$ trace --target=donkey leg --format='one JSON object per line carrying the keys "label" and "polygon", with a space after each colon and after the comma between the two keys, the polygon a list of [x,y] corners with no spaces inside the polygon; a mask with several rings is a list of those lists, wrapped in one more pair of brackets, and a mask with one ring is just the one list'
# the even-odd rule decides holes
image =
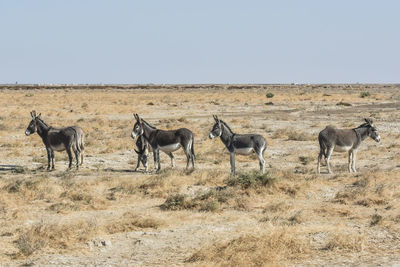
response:
{"label": "donkey leg", "polygon": [[145,169],[145,172],[149,171],[148,170],[148,154],[143,155],[141,157],[141,161]]}
{"label": "donkey leg", "polygon": [[47,170],[50,170],[51,168],[51,150],[50,149],[46,149],[48,158],[48,165]]}
{"label": "donkey leg", "polygon": [[69,160],[69,168],[68,166],[69,170],[72,166],[72,159],[73,159],[71,150],[71,146],[68,146],[66,150],[67,150],[67,152]]}
{"label": "donkey leg", "polygon": [[186,154],[187,159],[186,170],[190,169],[189,168],[191,156],[189,152],[188,154]]}
{"label": "donkey leg", "polygon": [[351,174],[352,170],[352,154],[353,154],[352,150],[349,150],[348,153],[348,170]]}
{"label": "donkey leg", "polygon": [[328,170],[328,173],[331,174],[332,172],[330,166],[330,158],[334,148],[332,147],[331,147],[327,149],[326,161]]}
{"label": "donkey leg", "polygon": [[153,147],[154,163],[154,167],[155,167],[154,169],[156,172],[160,171],[161,167],[159,154],[159,150],[158,148],[154,149]]}
{"label": "donkey leg", "polygon": [[187,158],[186,170],[190,169],[189,168],[190,163],[191,159],[191,150],[190,145],[187,145],[187,146],[184,152],[185,152],[185,154]]}
{"label": "donkey leg", "polygon": [[55,164],[54,161],[55,163],[54,157],[55,159],[54,154],[54,152],[55,151],[51,150],[51,155],[52,167],[53,171],[55,168]]}
{"label": "donkey leg", "polygon": [[356,152],[358,151],[354,150],[353,149],[352,158],[352,168],[353,172],[357,172],[355,167],[356,157]]}
{"label": "donkey leg", "polygon": [[265,171],[265,161],[263,156],[263,152],[260,151],[257,155],[259,160],[260,170],[263,175]]}
{"label": "donkey leg", "polygon": [[73,148],[76,160],[76,167],[78,170],[79,166],[79,159],[80,155],[78,154],[80,154],[78,149],[75,147],[74,146],[74,150]]}
{"label": "donkey leg", "polygon": [[171,167],[174,168],[175,166],[175,158],[173,154],[171,153],[173,152],[168,152],[170,153],[167,153],[171,160]]}
{"label": "donkey leg", "polygon": [[138,154],[137,164],[135,170],[133,171],[137,171],[137,170],[140,166],[141,159],[141,155]]}
{"label": "donkey leg", "polygon": [[323,155],[323,151],[321,150],[318,156],[317,171],[318,174],[320,174],[320,170],[321,160]]}
{"label": "donkey leg", "polygon": [[195,157],[194,152],[194,142],[193,137],[190,143],[190,146],[188,146],[188,154],[192,164],[192,169],[194,169],[194,161]]}
{"label": "donkey leg", "polygon": [[231,173],[231,175],[235,175],[235,156],[234,152],[231,152],[230,155]]}

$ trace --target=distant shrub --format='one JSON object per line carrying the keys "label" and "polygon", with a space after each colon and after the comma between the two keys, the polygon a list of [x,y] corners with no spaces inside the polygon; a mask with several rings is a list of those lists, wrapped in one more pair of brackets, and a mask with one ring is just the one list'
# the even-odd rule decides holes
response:
{"label": "distant shrub", "polygon": [[370,95],[370,93],[366,91],[362,92],[360,94],[361,99],[362,98],[369,97]]}
{"label": "distant shrub", "polygon": [[163,210],[180,210],[185,208],[185,196],[182,194],[174,194],[169,196],[168,196],[166,200],[160,207]]}
{"label": "distant shrub", "polygon": [[345,102],[341,101],[336,104],[338,106],[352,106],[352,104]]}
{"label": "distant shrub", "polygon": [[382,221],[382,216],[378,214],[374,214],[371,219],[370,226],[374,226],[378,224]]}
{"label": "distant shrub", "polygon": [[223,190],[212,189],[205,192],[200,192],[192,196],[187,195],[183,194],[173,194],[169,195],[164,203],[159,207],[163,210],[196,210],[201,211],[212,212],[216,211],[220,209],[222,204],[228,202],[228,200],[234,198],[235,194],[230,190],[225,189],[221,189]]}
{"label": "distant shrub", "polygon": [[272,184],[275,180],[275,178],[271,177],[270,173],[269,172],[262,174],[257,171],[253,171],[255,172],[244,173],[234,176],[229,177],[227,180],[227,185],[230,186],[240,186],[245,189],[250,188],[254,188],[262,186],[267,186]]}
{"label": "distant shrub", "polygon": [[274,97],[274,94],[270,92],[269,91],[266,95],[267,98],[271,98]]}
{"label": "distant shrub", "polygon": [[299,156],[299,158],[300,162],[304,165],[308,165],[314,158],[310,156]]}
{"label": "distant shrub", "polygon": [[293,131],[289,131],[287,135],[288,136],[288,140],[299,141],[304,141],[311,140],[313,139],[312,135],[302,132],[300,132],[296,130],[291,130]]}

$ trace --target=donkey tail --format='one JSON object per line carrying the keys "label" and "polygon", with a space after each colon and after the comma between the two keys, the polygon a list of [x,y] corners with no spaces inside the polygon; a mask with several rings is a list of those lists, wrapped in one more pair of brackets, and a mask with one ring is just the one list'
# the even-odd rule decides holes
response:
{"label": "donkey tail", "polygon": [[73,128],[75,133],[74,134],[75,141],[76,145],[76,148],[79,152],[80,154],[81,150],[80,141],[79,135],[76,129]]}
{"label": "donkey tail", "polygon": [[84,133],[82,133],[79,139],[80,139],[80,143],[79,141],[80,145],[80,148],[82,152],[85,148],[84,145],[85,137]]}
{"label": "donkey tail", "polygon": [[191,152],[192,156],[195,161],[194,145],[194,138],[192,139]]}
{"label": "donkey tail", "polygon": [[318,137],[318,139],[320,147],[320,154],[321,152],[325,159],[326,157],[326,150],[327,148],[324,141],[323,140],[321,133],[320,133]]}

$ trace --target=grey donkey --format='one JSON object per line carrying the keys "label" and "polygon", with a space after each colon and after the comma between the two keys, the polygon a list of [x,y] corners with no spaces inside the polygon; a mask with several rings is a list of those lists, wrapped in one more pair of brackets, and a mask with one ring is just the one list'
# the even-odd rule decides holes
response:
{"label": "grey donkey", "polygon": [[191,161],[193,170],[195,157],[194,150],[194,137],[193,132],[186,128],[182,128],[175,130],[161,130],[154,127],[144,120],[140,118],[138,114],[134,114],[136,121],[131,134],[132,138],[136,138],[136,136],[143,136],[150,146],[153,151],[155,170],[156,172],[160,171],[161,167],[159,152],[160,150],[163,151],[169,155],[171,159],[171,165],[174,166],[174,157],[172,153],[182,147],[187,159],[186,169],[188,169]]}
{"label": "grey donkey", "polygon": [[366,122],[357,127],[352,129],[338,129],[331,126],[328,126],[323,130],[319,133],[318,139],[320,147],[320,152],[318,158],[317,172],[320,173],[320,163],[323,155],[325,157],[328,173],[332,173],[330,166],[330,158],[333,151],[338,152],[348,152],[348,168],[349,172],[356,172],[355,164],[357,151],[362,141],[366,139],[368,136],[377,142],[380,142],[381,138],[376,128],[371,119],[364,119]]}
{"label": "grey donkey", "polygon": [[79,166],[79,156],[81,156],[81,164],[83,164],[84,140],[84,133],[82,129],[78,126],[74,126],[62,128],[55,128],[46,124],[41,118],[41,114],[36,115],[36,111],[32,111],[31,114],[32,119],[24,133],[28,136],[36,132],[41,138],[46,148],[48,159],[48,165],[47,169],[50,170],[55,168],[54,163],[54,151],[62,151],[66,150],[69,158],[69,168],[73,167],[72,166],[72,151],[73,149],[76,159],[76,168],[80,167]]}
{"label": "grey donkey", "polygon": [[248,155],[254,152],[258,156],[260,168],[260,172],[264,173],[265,167],[264,153],[267,147],[267,143],[266,139],[262,136],[257,134],[235,134],[230,128],[224,121],[218,119],[217,115],[213,115],[215,122],[214,126],[209,134],[209,138],[212,139],[218,137],[220,137],[222,141],[230,153],[231,175],[235,175],[235,153],[239,154]]}
{"label": "grey donkey", "polygon": [[136,145],[137,149],[134,149],[138,156],[137,165],[135,169],[136,172],[139,168],[141,163],[145,168],[146,173],[148,170],[148,156],[151,148],[148,143],[143,136],[144,135],[142,135],[137,138]]}

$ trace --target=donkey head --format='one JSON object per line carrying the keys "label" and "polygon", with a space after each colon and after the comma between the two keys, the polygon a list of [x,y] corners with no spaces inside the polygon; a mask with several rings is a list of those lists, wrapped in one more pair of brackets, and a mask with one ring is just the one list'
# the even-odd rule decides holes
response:
{"label": "donkey head", "polygon": [[377,130],[377,129],[373,123],[371,119],[365,118],[365,126],[368,127],[368,136],[370,137],[377,142],[380,142],[381,138]]}
{"label": "donkey head", "polygon": [[25,133],[28,137],[29,135],[34,133],[37,132],[37,123],[38,119],[40,119],[41,114],[37,115],[36,116],[36,111],[31,111],[33,112],[30,112],[32,119],[27,128],[25,132]]}
{"label": "donkey head", "polygon": [[144,143],[142,142],[146,142],[142,139],[144,138],[138,138],[137,143],[136,141],[136,145],[138,149],[139,150],[134,149],[134,151],[138,154],[138,158],[145,168],[147,169],[148,157],[148,151]]}
{"label": "donkey head", "polygon": [[215,123],[210,133],[209,134],[209,138],[212,139],[216,137],[220,137],[222,134],[222,129],[221,122],[216,115],[213,115],[213,117],[215,121]]}
{"label": "donkey head", "polygon": [[134,118],[136,119],[136,123],[134,125],[131,135],[132,138],[135,139],[137,135],[138,136],[142,135],[144,131],[143,128],[142,121],[138,114],[134,114]]}

